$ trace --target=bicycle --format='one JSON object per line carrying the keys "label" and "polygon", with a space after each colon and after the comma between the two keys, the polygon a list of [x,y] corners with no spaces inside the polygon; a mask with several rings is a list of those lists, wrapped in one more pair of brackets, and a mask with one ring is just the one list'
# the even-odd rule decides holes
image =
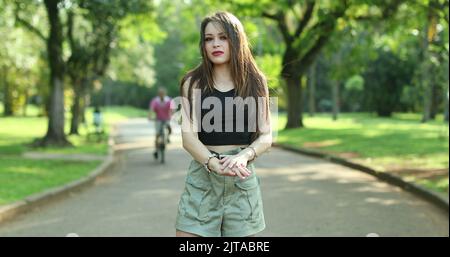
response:
{"label": "bicycle", "polygon": [[165,132],[168,126],[167,121],[158,121],[162,123],[161,124],[159,127],[159,130],[157,134],[155,135],[157,136],[159,135],[156,147],[156,150],[154,154],[154,158],[156,159],[160,158],[160,162],[163,163],[165,163],[165,152],[166,146],[168,142],[168,137]]}

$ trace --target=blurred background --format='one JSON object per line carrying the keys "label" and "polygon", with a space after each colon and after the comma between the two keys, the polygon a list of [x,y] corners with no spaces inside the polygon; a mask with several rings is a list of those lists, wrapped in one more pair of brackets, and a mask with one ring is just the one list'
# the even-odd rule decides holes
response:
{"label": "blurred background", "polygon": [[[231,11],[242,21],[258,65],[268,78],[271,96],[278,98],[277,143],[319,151],[357,162],[383,172],[388,172],[425,187],[448,198],[448,140],[449,132],[448,75],[449,33],[448,0],[343,0],[297,1],[239,0],[235,1],[191,0],[44,0],[0,0],[0,151],[0,205],[12,202],[31,194],[81,177],[100,164],[100,160],[70,161],[29,158],[30,154],[41,156],[55,153],[73,155],[105,156],[108,152],[107,137],[114,122],[133,117],[146,117],[149,102],[160,86],[166,87],[170,96],[178,96],[180,77],[200,63],[199,28],[202,18],[219,10]],[[92,112],[97,105],[104,115],[105,134],[98,138],[88,137],[93,133]]]}

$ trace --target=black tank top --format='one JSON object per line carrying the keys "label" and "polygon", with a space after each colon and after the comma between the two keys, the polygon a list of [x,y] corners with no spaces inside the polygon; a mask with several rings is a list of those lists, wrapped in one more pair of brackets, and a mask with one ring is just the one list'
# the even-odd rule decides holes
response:
{"label": "black tank top", "polygon": [[[214,89],[213,93],[202,93],[201,98],[201,117],[200,122],[209,126],[206,128],[199,123],[199,128],[198,137],[201,142],[206,145],[246,145],[251,143],[252,134],[255,132],[249,132],[248,119],[248,106],[233,106],[233,111],[225,110],[225,98],[234,99],[235,97],[235,89],[224,92]],[[213,113],[214,105],[209,105],[210,101],[207,102],[207,106],[204,106],[204,101],[211,96],[216,98],[220,101],[222,113],[221,117],[221,121],[215,121]],[[244,112],[244,117],[243,124],[243,128],[241,123],[238,130],[236,119],[236,112]],[[215,124],[215,128],[221,127],[220,132],[216,129],[211,129],[213,124]],[[231,126],[230,122],[233,122],[232,131],[230,131]],[[209,115],[206,117],[207,122],[203,121],[206,115]],[[228,126],[226,130],[226,122]]]}

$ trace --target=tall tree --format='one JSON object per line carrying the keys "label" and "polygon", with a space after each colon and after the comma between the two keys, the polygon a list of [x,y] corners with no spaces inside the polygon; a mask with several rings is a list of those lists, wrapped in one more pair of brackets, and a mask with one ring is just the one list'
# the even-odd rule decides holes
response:
{"label": "tall tree", "polygon": [[[90,1],[80,0],[72,6],[68,13],[68,31],[67,36],[71,50],[71,55],[68,60],[68,72],[72,82],[72,86],[74,93],[74,97],[71,110],[72,112],[70,134],[78,134],[78,129],[79,123],[83,120],[86,103],[86,96],[93,81],[102,77],[105,73],[109,65],[111,52],[114,42],[118,40],[120,22],[126,17],[136,15],[140,15],[147,18],[138,22],[152,22],[151,17],[151,1],[136,0]],[[82,14],[75,16],[75,11]],[[139,23],[132,26],[138,27]],[[76,18],[79,22],[75,23]],[[80,25],[84,22],[84,26]]]}
{"label": "tall tree", "polygon": [[36,145],[42,146],[53,145],[62,146],[71,145],[64,134],[64,87],[65,65],[62,46],[63,42],[63,26],[61,19],[62,0],[44,0],[44,4],[47,16],[49,32],[47,36],[38,28],[22,17],[22,11],[27,5],[20,1],[15,1],[16,5],[16,21],[37,35],[41,39],[46,42],[47,49],[48,63],[50,74],[49,84],[50,92],[48,120],[48,125],[46,135],[41,139],[36,141]]}
{"label": "tall tree", "polygon": [[[422,122],[426,122],[431,119],[434,119],[436,112],[437,114],[438,90],[439,84],[442,84],[442,78],[440,82],[438,77],[442,77],[442,69],[440,69],[433,63],[433,59],[438,60],[442,63],[449,59],[442,56],[448,55],[448,45],[446,48],[445,44],[448,44],[448,40],[442,40],[444,32],[439,33],[438,27],[445,23],[448,31],[448,0],[429,0],[427,1],[420,1],[416,2],[419,8],[423,8],[425,17],[423,24],[422,37],[420,59],[420,64],[418,67],[419,82],[424,92],[423,101],[423,111]],[[443,72],[447,73],[447,69]],[[435,74],[432,76],[429,74]]]}
{"label": "tall tree", "polygon": [[333,33],[341,27],[340,24],[347,22],[367,21],[376,22],[387,19],[395,13],[398,8],[405,0],[370,1],[360,0],[316,1],[312,0],[296,1],[264,1],[252,2],[245,0],[241,0],[234,4],[236,12],[249,13],[255,15],[259,14],[263,17],[274,21],[283,37],[284,44],[286,48],[283,56],[281,76],[285,82],[287,90],[288,102],[288,114],[286,128],[292,128],[303,127],[303,121],[302,117],[303,109],[303,94],[301,82],[310,65],[314,62],[322,48],[327,45]]}
{"label": "tall tree", "polygon": [[51,145],[57,145],[62,146],[70,144],[66,138],[64,130],[64,87],[65,65],[62,48],[63,40],[63,26],[61,22],[60,6],[61,0],[45,0],[44,2],[47,12],[50,28],[47,40],[47,51],[50,70],[50,89],[51,93],[50,100],[49,121],[46,135],[38,144],[42,146]]}

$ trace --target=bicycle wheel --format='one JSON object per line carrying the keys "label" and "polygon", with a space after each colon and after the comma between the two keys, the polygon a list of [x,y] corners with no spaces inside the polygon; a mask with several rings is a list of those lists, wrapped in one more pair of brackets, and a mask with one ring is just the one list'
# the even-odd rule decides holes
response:
{"label": "bicycle wheel", "polygon": [[160,155],[161,153],[161,163],[165,163],[165,148],[163,144],[161,148],[160,151],[161,149]]}
{"label": "bicycle wheel", "polygon": [[164,163],[165,161],[165,156],[166,140],[166,135],[164,130],[163,130],[160,137],[161,141],[160,145],[159,146],[160,155],[161,159],[160,158],[161,163]]}

